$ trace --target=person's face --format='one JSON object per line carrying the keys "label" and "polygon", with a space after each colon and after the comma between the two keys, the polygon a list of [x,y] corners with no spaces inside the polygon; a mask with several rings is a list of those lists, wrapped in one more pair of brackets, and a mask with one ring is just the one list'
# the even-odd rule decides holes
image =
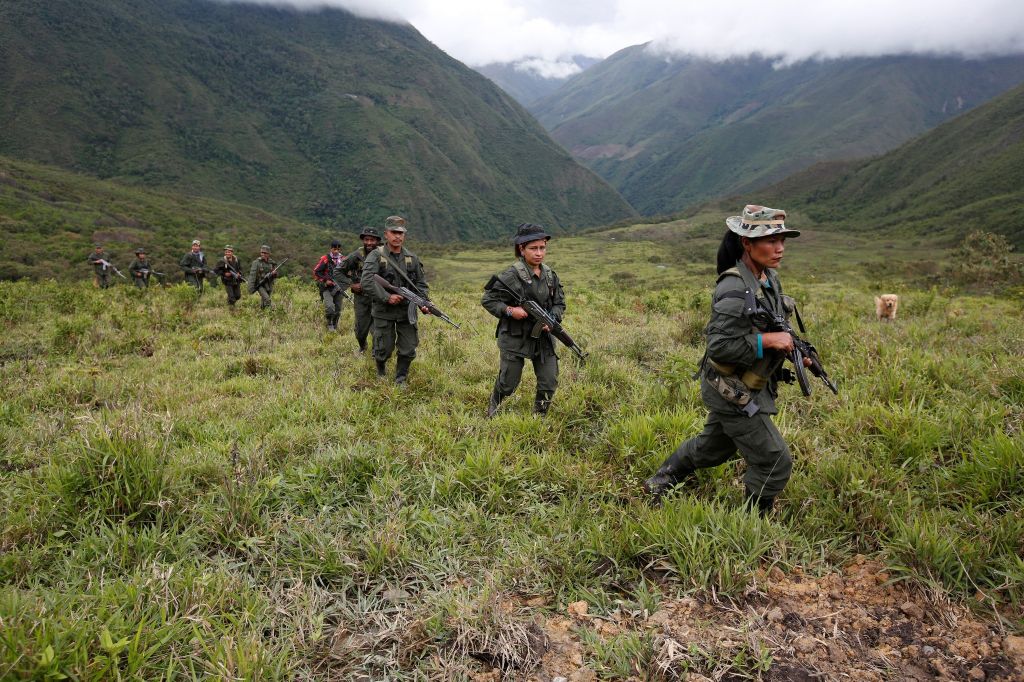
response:
{"label": "person's face", "polygon": [[785,235],[772,235],[747,241],[745,246],[751,260],[763,268],[777,268],[781,262],[784,252]]}
{"label": "person's face", "polygon": [[385,232],[385,238],[390,248],[397,251],[403,246],[406,232],[398,232],[387,230]]}
{"label": "person's face", "polygon": [[146,254],[144,253],[138,253],[137,256],[138,260],[143,261],[146,259]]}
{"label": "person's face", "polygon": [[232,250],[225,250],[224,254],[225,258],[229,260],[233,260],[234,258],[234,254]]}
{"label": "person's face", "polygon": [[372,236],[362,236],[362,242],[367,249],[372,249],[378,247],[380,242],[379,238]]}
{"label": "person's face", "polygon": [[94,252],[98,254],[102,252],[102,247],[96,246],[98,247],[94,247]]}
{"label": "person's face", "polygon": [[261,250],[259,258],[265,261],[269,260],[270,254],[269,252]]}
{"label": "person's face", "polygon": [[546,255],[547,241],[542,239],[529,242],[521,246],[521,252],[526,263],[532,267],[536,267],[542,263]]}
{"label": "person's face", "polygon": [[330,253],[335,257],[339,255],[340,251],[340,247],[331,247],[330,249]]}
{"label": "person's face", "polygon": [[193,244],[191,248],[192,252],[194,253],[198,253],[201,249],[201,245],[197,244]]}

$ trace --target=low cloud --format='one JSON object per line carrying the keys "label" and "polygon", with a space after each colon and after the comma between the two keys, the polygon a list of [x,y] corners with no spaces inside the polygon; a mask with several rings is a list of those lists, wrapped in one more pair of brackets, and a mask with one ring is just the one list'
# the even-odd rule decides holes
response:
{"label": "low cloud", "polygon": [[535,58],[518,62],[514,65],[515,70],[523,72],[532,72],[544,78],[553,79],[565,79],[582,71],[582,68],[577,64],[573,62],[557,61],[549,61]]}
{"label": "low cloud", "polygon": [[473,66],[496,62],[521,62],[538,71],[568,64],[572,54],[603,58],[627,46],[653,41],[652,48],[664,53],[682,53],[721,59],[758,53],[787,62],[805,59],[902,54],[960,55],[970,57],[1024,53],[1024,3],[1019,0],[906,0],[896,4],[890,0],[784,0],[737,0],[715,3],[693,0],[565,0],[555,3],[541,0],[247,0],[303,8],[341,7],[364,17],[409,22],[449,54]]}

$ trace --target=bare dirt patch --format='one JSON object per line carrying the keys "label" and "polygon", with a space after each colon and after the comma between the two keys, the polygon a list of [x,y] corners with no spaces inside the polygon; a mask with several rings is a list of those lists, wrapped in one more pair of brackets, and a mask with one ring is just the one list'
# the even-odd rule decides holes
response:
{"label": "bare dirt patch", "polygon": [[[598,679],[665,680],[761,680],[770,681],[837,680],[880,681],[953,680],[1024,682],[1024,638],[1004,631],[960,605],[934,599],[892,582],[881,563],[858,557],[840,572],[816,578],[796,571],[786,574],[776,567],[759,575],[756,584],[739,600],[726,600],[711,594],[661,602],[655,614],[617,611],[607,615],[593,615],[585,602],[573,603],[556,613],[542,615],[527,603],[518,605],[520,618],[531,613],[547,644],[532,670],[481,669],[474,679],[518,679],[542,682],[584,682]],[[629,677],[609,669],[607,651],[616,647],[616,641],[644,642],[647,648],[637,656]]]}

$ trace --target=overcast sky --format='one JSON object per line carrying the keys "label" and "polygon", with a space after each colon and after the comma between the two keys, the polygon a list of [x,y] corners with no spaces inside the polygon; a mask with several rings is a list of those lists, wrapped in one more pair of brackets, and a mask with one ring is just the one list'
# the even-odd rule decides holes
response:
{"label": "overcast sky", "polygon": [[603,58],[627,46],[653,41],[658,49],[721,58],[755,52],[792,61],[806,58],[914,53],[955,54],[970,56],[1024,53],[1024,0],[287,0],[257,0],[297,6],[341,6],[364,16],[407,21],[443,50],[472,67],[492,62],[512,62],[531,58],[535,69],[566,69],[565,62],[572,54]]}

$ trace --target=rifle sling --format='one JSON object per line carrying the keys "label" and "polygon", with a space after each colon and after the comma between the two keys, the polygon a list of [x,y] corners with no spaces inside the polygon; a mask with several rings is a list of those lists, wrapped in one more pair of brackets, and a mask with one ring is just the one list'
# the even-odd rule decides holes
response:
{"label": "rifle sling", "polygon": [[404,268],[399,266],[390,256],[391,256],[390,252],[386,252],[384,256],[403,280],[410,286],[412,290],[425,299],[429,300],[410,279],[404,271]]}

